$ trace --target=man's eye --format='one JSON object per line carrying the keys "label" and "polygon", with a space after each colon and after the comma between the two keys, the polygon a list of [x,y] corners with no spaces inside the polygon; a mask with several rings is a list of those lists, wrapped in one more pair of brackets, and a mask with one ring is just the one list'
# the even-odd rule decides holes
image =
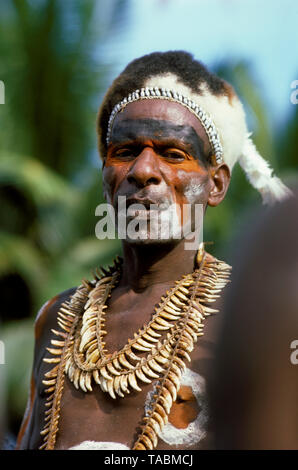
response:
{"label": "man's eye", "polygon": [[134,154],[132,150],[130,149],[120,149],[116,151],[115,150],[114,157],[119,158],[125,159],[134,157]]}
{"label": "man's eye", "polygon": [[176,150],[174,150],[168,149],[170,150],[166,150],[163,154],[164,157],[171,160],[182,161],[186,159],[187,157],[187,156],[184,152]]}

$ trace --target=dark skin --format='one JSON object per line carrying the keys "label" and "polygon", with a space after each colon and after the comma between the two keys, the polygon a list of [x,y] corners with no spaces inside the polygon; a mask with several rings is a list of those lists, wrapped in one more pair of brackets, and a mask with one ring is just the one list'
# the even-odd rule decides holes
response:
{"label": "dark skin", "polygon": [[[229,168],[224,164],[213,167],[203,158],[211,153],[207,136],[198,119],[184,107],[175,103],[158,100],[132,102],[116,117],[103,171],[104,191],[107,201],[116,206],[117,196],[124,195],[136,201],[149,201],[159,204],[169,200],[181,206],[186,203],[216,206],[224,199],[230,179]],[[123,271],[119,284],[113,290],[108,303],[106,346],[108,352],[120,349],[142,325],[150,320],[155,304],[159,303],[161,297],[182,275],[193,271],[196,250],[185,250],[184,240],[171,240],[166,241],[150,240],[143,241],[123,240]],[[144,412],[144,401],[152,385],[141,385],[142,392],[132,392],[124,399],[114,400],[95,386],[90,394],[79,391],[66,379],[62,402],[62,411],[55,449],[66,449],[86,440],[117,442],[132,446]],[[37,448],[41,443],[39,433],[43,426],[44,401],[42,380],[44,373],[51,368],[42,359],[51,337],[50,328],[57,329],[56,318],[59,305],[72,294],[73,290],[60,295],[42,309],[36,322],[36,342],[32,394],[19,438],[19,448]],[[215,315],[206,320],[204,337],[199,339],[192,354],[191,369],[208,379],[210,373],[218,321]],[[189,387],[182,386],[168,420],[178,428],[184,428],[195,419],[199,411],[198,406]],[[160,440],[157,449],[173,448]],[[206,439],[200,443],[200,448],[207,448],[211,443]],[[199,187],[200,191],[191,190]]]}
{"label": "dark skin", "polygon": [[232,280],[230,291],[225,303],[223,326],[218,343],[218,349],[215,364],[215,383],[210,384],[211,408],[213,412],[216,432],[216,448],[221,449],[271,449],[275,450],[298,449],[298,364],[291,359],[292,354],[297,351],[297,344],[293,347],[292,342],[298,339],[298,317],[297,312],[298,296],[297,287],[298,265],[298,246],[297,241],[298,219],[298,189],[296,186],[295,198],[288,199],[268,210],[263,209],[255,216],[253,225],[248,221],[235,246]]}

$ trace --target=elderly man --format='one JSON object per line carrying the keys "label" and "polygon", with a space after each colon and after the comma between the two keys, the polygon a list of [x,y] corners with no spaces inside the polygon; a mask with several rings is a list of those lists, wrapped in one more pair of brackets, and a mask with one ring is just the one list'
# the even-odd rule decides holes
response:
{"label": "elderly man", "polygon": [[[126,214],[126,227],[137,219],[141,229],[137,238],[129,234],[123,239],[123,260],[117,259],[112,267],[77,288],[64,292],[48,302],[38,314],[35,327],[36,343],[30,397],[18,441],[19,448],[38,449],[195,449],[212,447],[212,434],[208,426],[208,412],[205,391],[206,380],[212,380],[212,362],[218,315],[210,315],[218,310],[221,292],[228,280],[229,266],[205,252],[203,246],[186,246],[186,238],[195,237],[193,216],[195,207],[217,206],[225,198],[233,165],[239,159],[250,181],[261,193],[265,202],[281,199],[287,194],[287,190],[260,156],[249,137],[242,105],[231,86],[207,71],[203,65],[184,52],[152,53],[132,62],[114,82],[105,97],[98,118],[99,151],[103,161],[103,177],[105,198],[119,216],[119,197],[125,197],[128,211],[135,204],[142,204],[141,210]],[[166,237],[164,229],[166,222],[170,228]],[[192,208],[190,212],[184,211],[185,204]]]}

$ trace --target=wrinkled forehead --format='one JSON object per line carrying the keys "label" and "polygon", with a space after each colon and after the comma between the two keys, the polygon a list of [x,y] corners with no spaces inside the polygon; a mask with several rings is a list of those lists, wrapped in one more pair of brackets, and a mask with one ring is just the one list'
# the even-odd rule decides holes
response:
{"label": "wrinkled forehead", "polygon": [[150,126],[151,121],[152,132],[157,132],[159,130],[164,133],[165,137],[181,138],[179,136],[195,134],[203,144],[205,153],[208,153],[210,149],[209,141],[205,131],[198,118],[185,107],[177,103],[169,101],[156,99],[149,99],[129,103],[122,111],[118,113],[114,121],[111,136],[112,141],[116,139],[120,132],[123,133],[124,128],[131,132],[141,132],[141,128],[140,123],[147,123],[147,130]]}

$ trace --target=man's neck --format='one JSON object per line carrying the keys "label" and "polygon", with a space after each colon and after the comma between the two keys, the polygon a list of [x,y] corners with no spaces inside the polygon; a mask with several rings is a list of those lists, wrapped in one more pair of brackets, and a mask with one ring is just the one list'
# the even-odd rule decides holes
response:
{"label": "man's neck", "polygon": [[183,275],[194,271],[196,250],[186,250],[184,240],[180,240],[179,242],[156,245],[133,245],[123,241],[123,272],[120,284],[122,287],[126,287],[137,292],[142,292],[152,285],[173,282]]}

